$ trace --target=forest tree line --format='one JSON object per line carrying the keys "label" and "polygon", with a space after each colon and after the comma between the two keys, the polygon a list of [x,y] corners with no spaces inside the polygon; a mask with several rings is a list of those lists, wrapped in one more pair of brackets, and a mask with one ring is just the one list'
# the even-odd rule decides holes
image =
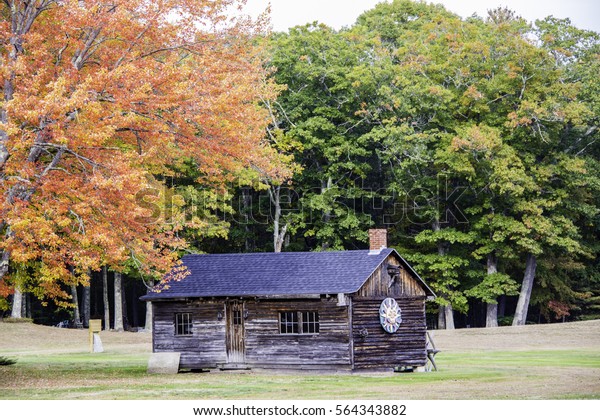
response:
{"label": "forest tree line", "polygon": [[[183,253],[319,251],[366,248],[369,227],[387,227],[389,245],[399,250],[439,296],[429,309],[434,327],[520,325],[528,322],[586,319],[600,315],[600,275],[598,263],[599,204],[600,35],[577,28],[567,21],[550,17],[530,25],[510,10],[499,8],[482,17],[461,18],[441,6],[401,0],[381,4],[361,15],[353,26],[337,31],[316,22],[266,36],[261,22],[240,21],[219,38],[198,32],[170,57],[160,43],[170,42],[153,33],[153,42],[138,44],[136,35],[113,23],[130,41],[121,52],[125,57],[137,48],[125,76],[151,78],[145,68],[168,67],[171,77],[183,67],[184,72],[168,90],[169,76],[148,80],[144,89],[108,68],[124,64],[112,50],[104,55],[107,88],[84,86],[81,74],[99,71],[92,65],[80,67],[77,78],[64,69],[71,91],[46,74],[48,92],[28,91],[30,102],[6,97],[2,113],[15,128],[0,133],[7,142],[21,132],[21,159],[15,151],[4,170],[3,246],[7,268],[1,283],[7,311],[22,291],[63,302],[69,311],[82,302],[91,275],[99,283],[103,266],[151,286]],[[53,95],[73,97],[77,92],[82,98],[42,108],[32,116],[25,112],[30,104],[52,102]],[[91,28],[79,36],[82,45],[64,47],[77,58],[95,31]],[[35,45],[55,61],[62,45]],[[15,64],[15,71],[3,73],[16,86],[22,69]],[[101,122],[106,127],[95,137],[89,124]],[[108,151],[88,157],[90,144]],[[129,294],[143,294],[145,290],[129,283]],[[87,193],[75,196],[68,180]],[[82,59],[98,60],[98,47]],[[16,55],[29,53],[22,46],[15,46]],[[65,143],[46,139],[61,134]],[[215,6],[215,23],[224,11]],[[40,186],[28,189],[27,180]]]}

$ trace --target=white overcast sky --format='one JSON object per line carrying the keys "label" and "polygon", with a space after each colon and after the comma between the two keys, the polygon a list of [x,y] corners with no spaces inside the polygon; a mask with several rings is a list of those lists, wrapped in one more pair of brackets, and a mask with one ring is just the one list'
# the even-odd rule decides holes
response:
{"label": "white overcast sky", "polygon": [[[383,0],[247,0],[246,11],[251,15],[255,15],[264,10],[271,3],[271,19],[274,31],[284,31],[293,26],[300,25],[315,21],[321,22],[338,29],[344,26],[351,26],[362,12],[372,8]],[[560,18],[569,18],[578,28],[589,29],[600,32],[600,0],[438,0],[431,2],[444,4],[447,9],[464,17],[470,16],[475,13],[481,16],[486,16],[487,10],[502,6],[506,6],[515,11],[524,18],[531,21],[551,15]]]}

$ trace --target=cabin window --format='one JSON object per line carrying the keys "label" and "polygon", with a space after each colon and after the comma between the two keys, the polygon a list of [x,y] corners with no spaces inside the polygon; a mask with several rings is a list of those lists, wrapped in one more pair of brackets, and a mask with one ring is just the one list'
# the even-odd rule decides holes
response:
{"label": "cabin window", "polygon": [[298,312],[282,312],[280,315],[280,334],[299,334]]}
{"label": "cabin window", "polygon": [[177,313],[175,316],[175,331],[176,335],[181,336],[192,335],[192,318],[191,313]]}
{"label": "cabin window", "polygon": [[315,311],[289,311],[280,313],[280,334],[315,334],[319,333],[319,314]]}
{"label": "cabin window", "polygon": [[319,316],[318,312],[314,311],[309,311],[307,312],[302,312],[302,332],[306,334],[314,334],[319,333]]}

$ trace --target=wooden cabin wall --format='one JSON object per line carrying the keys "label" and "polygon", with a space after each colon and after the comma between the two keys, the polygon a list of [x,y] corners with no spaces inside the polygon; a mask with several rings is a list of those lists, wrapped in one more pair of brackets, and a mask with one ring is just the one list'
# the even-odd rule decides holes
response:
{"label": "wooden cabin wall", "polygon": [[[245,321],[246,351],[246,364],[265,368],[328,369],[337,369],[350,368],[350,340],[348,316],[348,306],[337,306],[337,299],[323,300],[273,300],[247,301],[246,306],[248,317]],[[299,334],[291,335],[279,333],[279,313],[292,310],[305,311],[318,311],[320,330],[319,334]]]}
{"label": "wooden cabin wall", "polygon": [[398,366],[422,366],[426,364],[426,337],[425,296],[405,297],[394,297],[401,308],[402,322],[398,330],[392,334],[388,333],[382,328],[379,318],[379,307],[385,296],[377,298],[354,297],[352,303],[353,338],[354,348],[354,369],[386,369]]}
{"label": "wooden cabin wall", "polygon": [[[180,368],[210,368],[226,361],[225,336],[225,320],[218,320],[217,315],[219,311],[223,313],[224,309],[224,302],[213,302],[201,301],[192,302],[175,301],[171,302],[153,302],[154,317],[153,336],[153,352],[168,352],[172,351],[181,353]],[[175,313],[185,313],[192,313],[193,336],[175,336]]]}
{"label": "wooden cabin wall", "polygon": [[[357,293],[357,296],[365,297],[372,296],[425,296],[425,292],[417,280],[412,277],[408,271],[404,268],[402,263],[394,255],[390,255],[383,264],[378,267]],[[391,278],[387,271],[388,264],[390,264],[401,267],[399,278],[391,284]]]}

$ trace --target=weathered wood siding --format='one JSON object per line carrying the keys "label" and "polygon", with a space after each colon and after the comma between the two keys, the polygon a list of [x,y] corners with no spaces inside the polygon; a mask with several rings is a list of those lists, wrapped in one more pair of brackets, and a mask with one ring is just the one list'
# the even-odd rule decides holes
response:
{"label": "weathered wood siding", "polygon": [[397,366],[421,366],[426,364],[426,340],[425,303],[425,296],[405,297],[394,297],[401,309],[402,321],[398,330],[392,334],[387,333],[381,326],[379,318],[379,307],[385,296],[380,297],[354,297],[352,304],[353,336],[354,350],[354,369],[385,369]]}
{"label": "weathered wood siding", "polygon": [[[401,261],[391,254],[382,265],[376,269],[363,286],[353,297],[352,308],[352,317],[353,365],[355,369],[385,369],[397,366],[421,366],[426,364],[426,329],[425,306],[426,294],[421,285],[408,271]],[[402,322],[398,330],[393,334],[388,333],[382,328],[379,318],[379,308],[382,301],[387,297],[395,298],[400,307],[402,316]],[[401,267],[399,276],[393,281],[388,272],[388,264]]]}
{"label": "weathered wood siding", "polygon": [[[336,299],[322,300],[273,300],[249,301],[245,303],[249,315],[245,322],[246,340],[246,364],[266,368],[307,368],[330,369],[350,368],[350,341],[348,315],[348,308],[344,306],[336,306]],[[285,311],[318,311],[320,330],[319,334],[279,334],[279,313]]]}
{"label": "weathered wood siding", "polygon": [[[249,367],[272,368],[324,369],[350,369],[350,328],[348,318],[348,306],[337,306],[337,299],[330,298],[318,300],[297,299],[245,301],[243,307],[248,313],[248,317],[243,320],[243,348],[245,355],[245,365]],[[224,301],[171,302],[154,302],[153,350],[157,352],[176,351],[181,353],[180,368],[213,368],[227,365],[228,360],[226,352],[226,325],[227,319]],[[279,325],[279,314],[286,311],[317,311],[319,315],[319,334],[280,334]],[[175,336],[175,318],[177,312],[188,312],[192,314],[193,336]],[[223,314],[223,319],[219,321],[216,316],[220,310]],[[237,365],[243,361],[236,358]]]}
{"label": "weathered wood siding", "polygon": [[[224,313],[224,302],[214,301],[190,302],[175,301],[171,302],[153,302],[153,315],[154,319],[153,336],[153,352],[167,352],[172,351],[181,352],[180,368],[205,368],[214,367],[218,364],[226,362],[225,333],[225,319],[218,321],[217,316],[218,312]],[[191,336],[176,336],[175,331],[175,313],[191,313],[193,326]]]}
{"label": "weathered wood siding", "polygon": [[[361,289],[357,292],[357,296],[365,297],[370,296],[425,296],[426,294],[422,287],[417,280],[413,278],[403,265],[394,255],[390,255],[374,272],[365,283]],[[393,283],[387,269],[389,264],[401,267],[399,278],[395,279]]]}

